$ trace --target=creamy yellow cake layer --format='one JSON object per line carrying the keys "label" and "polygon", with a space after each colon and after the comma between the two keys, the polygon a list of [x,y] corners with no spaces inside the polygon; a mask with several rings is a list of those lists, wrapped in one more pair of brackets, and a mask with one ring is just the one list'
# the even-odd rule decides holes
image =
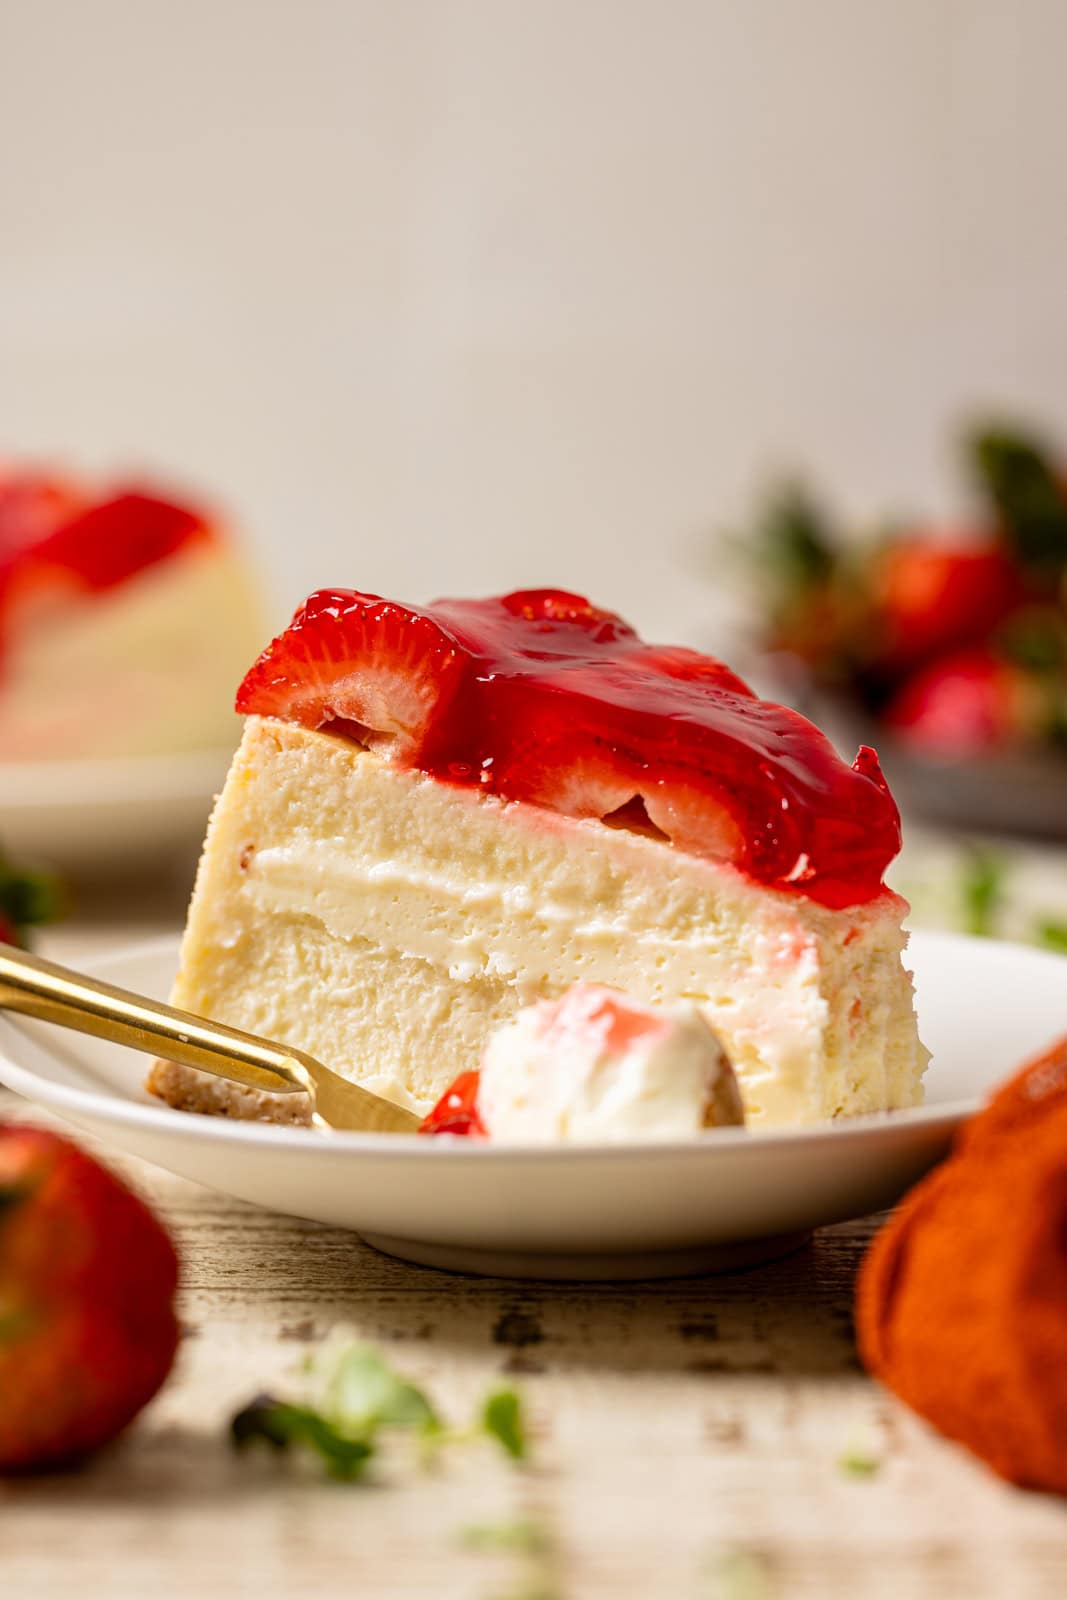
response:
{"label": "creamy yellow cake layer", "polygon": [[[910,978],[902,966],[904,901],[889,893],[862,907],[834,912],[801,896],[767,891],[732,869],[683,854],[658,839],[453,787],[390,764],[347,740],[252,716],[209,827],[172,998],[177,1005],[306,1049],[346,1075],[427,1108],[459,1072],[477,1065],[489,1032],[535,998],[557,996],[576,980],[613,985],[650,1004],[690,1000],[702,1006],[734,1063],[752,1123],[794,1124],[918,1103],[927,1055],[917,1038]],[[173,1104],[240,1115],[299,1115],[295,1097],[258,1096],[171,1066],[157,1068],[152,1086]]]}

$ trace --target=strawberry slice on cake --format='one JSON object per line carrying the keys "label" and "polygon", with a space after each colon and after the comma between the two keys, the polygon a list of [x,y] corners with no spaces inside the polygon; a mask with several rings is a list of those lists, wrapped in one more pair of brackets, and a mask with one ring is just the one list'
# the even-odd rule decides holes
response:
{"label": "strawberry slice on cake", "polygon": [[100,492],[70,480],[0,466],[0,760],[51,760],[82,756],[130,755],[213,747],[230,742],[234,725],[225,699],[262,626],[251,578],[225,533],[206,513],[140,486]]}
{"label": "strawberry slice on cake", "polygon": [[[558,998],[576,982],[607,985],[648,1006],[696,1004],[722,1041],[737,1074],[749,1122],[790,1123],[916,1103],[926,1058],[917,1036],[909,977],[902,966],[904,903],[882,884],[900,842],[899,814],[871,750],[847,766],[822,734],[797,713],[760,699],[721,662],[688,649],[648,646],[623,619],[563,590],[526,591],[485,600],[448,600],[418,610],[353,590],[318,590],[247,673],[237,696],[247,729],[209,830],[185,936],[175,1004],[300,1046],[361,1081],[429,1109],[461,1073],[477,1068],[488,1036],[530,1002]],[[151,1087],[174,1105],[241,1115],[299,1117],[293,1098],[254,1094],[176,1067],[158,1066]]]}

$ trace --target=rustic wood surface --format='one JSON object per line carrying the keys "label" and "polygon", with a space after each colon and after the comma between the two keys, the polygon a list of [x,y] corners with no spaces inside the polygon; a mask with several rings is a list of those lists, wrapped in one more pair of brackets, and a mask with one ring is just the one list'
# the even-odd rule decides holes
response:
{"label": "rustic wood surface", "polygon": [[[123,1441],[81,1473],[0,1486],[0,1597],[42,1600],[61,1595],[119,1600],[366,1596],[467,1600],[787,1600],[1061,1600],[1067,1592],[1067,1508],[1060,1502],[1011,1490],[932,1433],[861,1374],[850,1325],[854,1276],[874,1223],[860,1222],[824,1231],[805,1249],[778,1264],[734,1275],[640,1285],[547,1285],[449,1276],[387,1260],[345,1233],[266,1213],[105,1151],[172,1224],[184,1257],[184,1342],[173,1379]],[[517,1470],[487,1444],[458,1447],[431,1473],[398,1452],[371,1485],[338,1486],[291,1462],[230,1453],[227,1418],[258,1390],[277,1387],[331,1331],[344,1328],[375,1342],[459,1421],[502,1376],[521,1386],[536,1434],[533,1466]],[[87,918],[52,936],[47,948],[66,960],[175,921],[157,906],[154,915]],[[463,1530],[488,1523],[502,1530],[530,1520],[555,1542],[546,1554],[470,1549]],[[848,1472],[841,1459],[856,1448],[877,1464],[867,1477]],[[30,1107],[3,1096],[0,1114],[44,1119]]]}

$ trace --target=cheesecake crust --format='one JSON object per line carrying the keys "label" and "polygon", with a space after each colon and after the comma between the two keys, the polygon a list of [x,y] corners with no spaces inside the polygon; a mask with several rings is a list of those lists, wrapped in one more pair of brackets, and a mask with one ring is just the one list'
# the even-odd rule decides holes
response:
{"label": "cheesecake crust", "polygon": [[144,1084],[148,1091],[177,1110],[240,1120],[307,1126],[311,1124],[311,1110],[308,1098],[303,1094],[274,1095],[223,1080],[176,1063],[156,1059]]}

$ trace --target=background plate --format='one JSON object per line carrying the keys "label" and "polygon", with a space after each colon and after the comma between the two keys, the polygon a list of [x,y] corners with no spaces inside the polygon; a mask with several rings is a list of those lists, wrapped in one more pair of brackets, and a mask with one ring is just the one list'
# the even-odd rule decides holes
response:
{"label": "background plate", "polygon": [[61,762],[0,764],[0,838],[13,859],[43,862],[78,876],[119,865],[125,869],[155,857],[188,850],[193,858],[202,840],[215,793],[219,792],[232,756],[231,748],[175,754]]}
{"label": "background plate", "polygon": [[[958,1123],[1017,1063],[1067,1029],[1067,959],[1029,948],[944,934],[915,934],[912,944],[921,1032],[934,1053],[924,1108],[795,1131],[724,1130],[672,1144],[522,1148],[377,1135],[319,1133],[181,1114],[155,1103],[141,1089],[146,1060],[98,1041],[0,1014],[0,1081],[116,1146],[193,1180],[267,1208],[357,1230],[372,1243],[406,1258],[448,1268],[535,1277],[610,1277],[657,1276],[744,1264],[781,1252],[813,1228],[891,1205],[944,1152]],[[91,970],[129,988],[163,996],[175,970],[178,941],[170,937],[96,961]]]}

